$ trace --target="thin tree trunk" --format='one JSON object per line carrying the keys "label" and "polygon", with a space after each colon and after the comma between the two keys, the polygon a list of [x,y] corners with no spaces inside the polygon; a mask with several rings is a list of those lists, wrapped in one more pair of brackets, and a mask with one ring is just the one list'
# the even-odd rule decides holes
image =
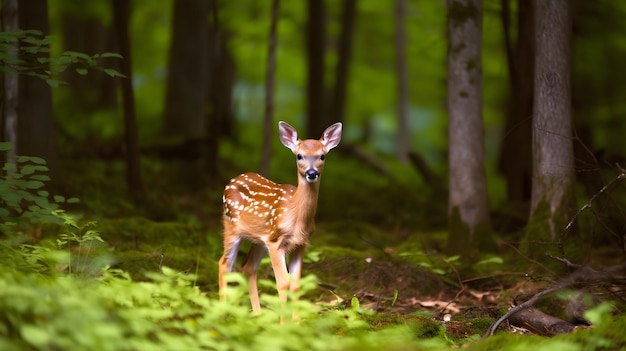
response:
{"label": "thin tree trunk", "polygon": [[117,32],[117,36],[120,53],[123,57],[120,63],[121,67],[121,71],[126,77],[121,79],[122,100],[125,138],[125,149],[127,186],[135,201],[142,201],[144,194],[144,190],[141,176],[139,143],[138,138],[138,130],[135,113],[135,104],[132,86],[131,52],[129,39],[128,27],[131,9],[129,0],[113,0],[114,21]]}
{"label": "thin tree trunk", "polygon": [[211,10],[211,3],[206,0],[185,0],[174,2],[174,21],[172,29],[172,37],[169,58],[164,120],[164,133],[169,135],[192,139],[204,138],[207,127],[207,95],[206,72],[208,68],[208,48],[209,18]]}
{"label": "thin tree trunk", "polygon": [[533,94],[534,46],[533,3],[523,0],[519,1],[517,23],[517,43],[512,43],[510,39],[510,15],[509,0],[502,0],[503,10],[501,14],[505,35],[505,40],[510,86],[505,132],[500,158],[500,168],[507,180],[507,198],[509,204],[529,206],[531,195],[532,164],[531,137]]}
{"label": "thin tree trunk", "polygon": [[341,18],[341,31],[338,42],[338,60],[335,77],[335,85],[331,103],[329,109],[329,117],[334,120],[341,121],[345,121],[345,110],[347,91],[347,87],[350,64],[352,56],[352,47],[356,13],[356,0],[344,0]]}
{"label": "thin tree trunk", "polygon": [[447,0],[449,45],[448,56],[448,98],[449,128],[448,132],[449,146],[449,204],[450,230],[448,248],[449,252],[465,254],[466,258],[477,250],[483,251],[492,249],[493,241],[490,235],[490,223],[484,162],[484,143],[482,113],[481,44],[482,28],[482,2],[478,0]]}
{"label": "thin tree trunk", "polygon": [[[574,212],[574,163],[571,114],[571,20],[569,0],[535,0],[536,18],[535,25],[536,45],[534,85],[533,150],[533,176],[530,223],[534,226],[527,233],[528,255],[537,256],[549,252],[565,257],[564,238],[560,236]],[[570,238],[566,242],[572,245],[574,240]]]}
{"label": "thin tree trunk", "polygon": [[263,143],[262,158],[260,168],[260,175],[269,176],[272,140],[274,103],[274,90],[275,74],[276,54],[277,30],[280,0],[273,0],[272,4],[271,21],[269,40],[268,56],[266,76],[265,103],[265,112],[263,126],[263,133],[264,139]]}
{"label": "thin tree trunk", "polygon": [[[233,120],[232,101],[232,94],[235,78],[233,60],[229,50],[227,30],[221,27],[219,12],[219,4],[217,0],[210,0],[209,15],[208,37],[206,58],[207,64],[204,81],[210,99],[206,134],[206,141],[204,145],[207,153],[201,155],[210,184],[219,184],[220,189],[223,185],[219,179],[218,168],[219,141],[226,136],[232,137]],[[204,178],[199,181],[205,182]]]}
{"label": "thin tree trunk", "polygon": [[[58,154],[56,144],[56,130],[53,113],[51,88],[46,81],[36,77],[22,75],[19,79],[19,105],[18,110],[19,115],[17,143],[17,150],[21,155],[37,156],[47,160],[48,174],[52,180],[46,184],[49,190],[56,191],[58,181],[59,167]],[[19,6],[19,28],[40,30],[46,36],[49,32],[47,0],[21,0]],[[31,57],[24,58],[35,65],[37,57]],[[50,56],[46,52],[40,55]]]}
{"label": "thin tree trunk", "polygon": [[308,68],[307,99],[307,129],[306,133],[311,137],[320,137],[327,125],[329,125],[325,111],[325,105],[324,96],[325,92],[324,75],[325,39],[325,0],[308,0],[308,10],[307,46]]}
{"label": "thin tree trunk", "polygon": [[397,158],[404,163],[408,163],[409,147],[409,136],[408,123],[409,101],[408,70],[406,56],[406,44],[407,40],[406,23],[407,0],[395,0],[395,12],[396,33],[395,38],[397,89],[398,98],[397,105],[397,111],[398,129],[396,149]]}
{"label": "thin tree trunk", "polygon": [[[17,148],[18,142],[18,117],[17,113],[18,101],[19,83],[18,74],[7,69],[4,73],[3,120],[3,140],[12,143],[12,150],[9,151],[9,154],[16,154],[20,152]],[[2,12],[3,30],[9,32],[18,30],[19,26],[19,18],[18,7],[19,5],[17,0],[5,0],[2,4]],[[11,57],[17,57],[19,48],[19,44],[15,41],[8,50],[7,55]]]}

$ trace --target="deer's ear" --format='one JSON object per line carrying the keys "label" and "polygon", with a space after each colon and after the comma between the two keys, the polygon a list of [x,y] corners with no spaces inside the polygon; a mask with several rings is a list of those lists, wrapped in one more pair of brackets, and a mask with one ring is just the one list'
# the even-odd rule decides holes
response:
{"label": "deer's ear", "polygon": [[293,151],[297,148],[298,142],[298,138],[297,131],[292,126],[285,122],[281,121],[278,124],[279,133],[279,137],[282,144],[286,147]]}
{"label": "deer's ear", "polygon": [[343,123],[339,122],[332,125],[325,130],[320,140],[328,152],[339,144],[342,134],[342,124]]}

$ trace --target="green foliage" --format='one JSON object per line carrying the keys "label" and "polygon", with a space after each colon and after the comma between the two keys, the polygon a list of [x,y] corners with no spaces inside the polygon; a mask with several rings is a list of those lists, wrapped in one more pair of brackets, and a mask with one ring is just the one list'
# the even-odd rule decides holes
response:
{"label": "green foliage", "polygon": [[[18,30],[10,32],[0,32],[0,71],[16,73],[39,78],[46,81],[50,86],[57,87],[62,81],[58,79],[59,74],[63,73],[70,67],[74,68],[77,74],[86,75],[91,70],[99,70],[112,77],[124,77],[116,69],[100,67],[98,60],[102,58],[123,58],[117,53],[106,53],[90,55],[83,53],[71,51],[62,52],[58,57],[50,58],[50,51],[51,39],[37,30]],[[32,57],[37,57],[33,61]]]}
{"label": "green foliage", "polygon": [[[37,157],[8,155],[2,169],[3,173],[0,177],[0,230],[6,231],[12,226],[18,224],[46,222],[59,224],[63,222],[53,212],[59,209],[59,203],[75,203],[79,200],[75,198],[64,199],[65,197],[55,195],[51,200],[49,192],[45,188],[45,183],[51,178],[46,174],[48,170],[45,159]],[[3,142],[0,145],[0,152],[7,151],[12,148],[11,143]]]}

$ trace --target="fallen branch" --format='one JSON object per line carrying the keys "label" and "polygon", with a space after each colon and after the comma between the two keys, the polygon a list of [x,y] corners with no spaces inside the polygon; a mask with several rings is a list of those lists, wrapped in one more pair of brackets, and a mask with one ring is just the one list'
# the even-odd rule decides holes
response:
{"label": "fallen branch", "polygon": [[[484,338],[492,335],[502,322],[508,319],[513,324],[511,318],[517,313],[531,307],[542,297],[560,290],[568,288],[578,288],[600,283],[606,285],[612,285],[623,286],[626,282],[626,262],[598,271],[588,266],[583,266],[572,263],[568,260],[563,258],[555,258],[570,267],[577,267],[578,269],[567,277],[555,282],[551,288],[542,291],[534,295],[527,301],[514,307],[489,327],[483,337]],[[556,330],[561,327],[552,326],[548,328],[544,326],[546,330],[550,328]],[[519,326],[527,327],[525,324]]]}

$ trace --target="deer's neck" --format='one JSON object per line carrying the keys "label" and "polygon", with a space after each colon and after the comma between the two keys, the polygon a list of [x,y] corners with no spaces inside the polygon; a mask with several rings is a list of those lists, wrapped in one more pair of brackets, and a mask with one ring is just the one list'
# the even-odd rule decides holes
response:
{"label": "deer's neck", "polygon": [[319,188],[319,181],[315,183],[308,183],[304,180],[299,180],[298,185],[291,199],[291,216],[293,229],[300,234],[307,235],[311,235],[314,229],[314,218],[316,213]]}

